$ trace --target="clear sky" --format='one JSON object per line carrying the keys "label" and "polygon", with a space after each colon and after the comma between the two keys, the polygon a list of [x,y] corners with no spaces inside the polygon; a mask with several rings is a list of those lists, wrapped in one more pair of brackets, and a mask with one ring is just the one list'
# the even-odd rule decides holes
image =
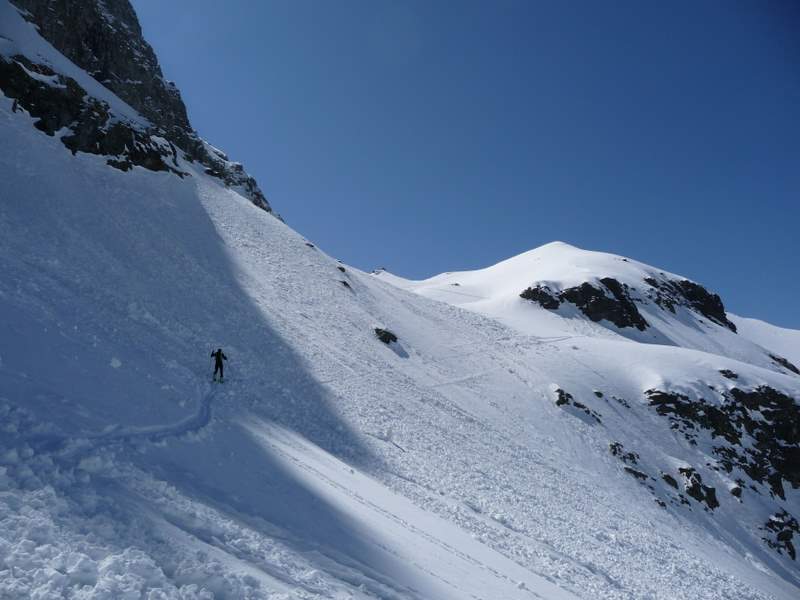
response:
{"label": "clear sky", "polygon": [[698,280],[720,294],[730,311],[800,329],[800,4],[794,1],[560,2],[531,0],[307,1],[132,0],[146,36],[157,52],[166,76],[180,87],[192,122],[201,135],[246,166],[285,221],[338,259],[368,271],[380,265],[401,276],[421,279],[443,271],[480,268],[552,240],[622,254]]}

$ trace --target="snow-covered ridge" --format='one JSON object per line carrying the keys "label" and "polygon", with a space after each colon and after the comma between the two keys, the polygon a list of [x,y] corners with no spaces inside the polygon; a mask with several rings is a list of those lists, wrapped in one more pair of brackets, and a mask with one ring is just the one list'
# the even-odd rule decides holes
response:
{"label": "snow-covered ridge", "polygon": [[675,345],[714,353],[786,373],[799,374],[783,348],[766,348],[750,336],[737,335],[737,325],[728,317],[721,298],[701,285],[682,276],[618,255],[583,250],[562,242],[553,242],[480,270],[446,273],[421,281],[406,280],[383,271],[376,272],[380,278],[404,289],[496,318],[526,333],[541,334],[566,328],[591,335],[619,335],[638,342]]}

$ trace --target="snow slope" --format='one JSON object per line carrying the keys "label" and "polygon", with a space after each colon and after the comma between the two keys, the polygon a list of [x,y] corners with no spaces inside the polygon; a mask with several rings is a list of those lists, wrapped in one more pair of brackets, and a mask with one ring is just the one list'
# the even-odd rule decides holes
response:
{"label": "snow slope", "polygon": [[730,315],[732,320],[736,325],[740,335],[786,358],[796,365],[800,363],[800,331],[775,326],[760,320]]}
{"label": "snow slope", "polygon": [[[798,398],[800,379],[763,361],[757,345],[744,342],[729,352],[708,352],[726,340],[712,328],[708,343],[686,323],[659,325],[661,335],[685,336],[670,344],[643,344],[596,323],[522,304],[538,316],[479,313],[408,291],[337,262],[279,221],[185,161],[186,178],[136,167],[126,173],[107,167],[104,157],[71,153],[0,98],[0,598],[384,598],[388,599],[673,598],[787,599],[796,597],[800,581],[796,562],[763,543],[761,526],[779,506],[798,514],[797,489],[777,499],[757,482],[739,499],[726,492],[735,474],[712,470],[710,441],[688,444],[647,402],[645,391],[656,388],[697,394],[740,387],[767,385]],[[654,481],[642,485],[608,449],[613,441],[638,454],[637,469],[653,474],[692,465],[717,492],[720,506],[714,512]],[[477,277],[460,281],[459,291],[510,303],[512,287],[497,294]],[[210,384],[209,352],[220,345],[228,356],[225,384]],[[549,261],[573,261],[571,248],[551,246]],[[399,342],[385,346],[374,334],[376,326],[394,331]],[[558,405],[560,389],[581,402]],[[734,382],[718,370],[736,371]]]}
{"label": "snow slope", "polygon": [[[16,568],[2,573],[0,589],[11,596],[45,589],[78,591],[82,583],[110,597],[151,588],[189,591],[195,579],[224,597],[259,596],[267,590],[290,590],[302,597],[331,597],[348,588],[347,597],[462,597],[464,586],[483,596],[527,597],[520,583],[554,597],[573,597],[408,502],[320,449],[310,438],[358,464],[371,454],[333,411],[329,392],[307,373],[308,367],[283,338],[297,323],[282,331],[269,321],[297,311],[289,321],[304,320],[301,281],[329,283],[325,296],[350,294],[333,278],[334,262],[316,255],[272,216],[265,220],[248,202],[198,174],[192,184],[142,171],[129,175],[114,172],[92,157],[73,158],[12,114],[4,101],[2,156],[3,189],[3,302],[2,395],[8,430],[3,438],[6,485],[18,492],[6,495],[3,557]],[[225,389],[212,389],[207,380],[207,355],[212,342],[223,344],[232,361]],[[266,260],[286,276],[253,283],[246,272]],[[58,506],[63,514],[14,514],[21,504]],[[170,473],[166,481],[156,481],[132,464],[139,461]],[[305,251],[293,260],[269,249],[269,243]],[[144,535],[153,536],[156,556],[131,542]],[[175,479],[207,502],[202,503],[171,487]],[[232,262],[237,248],[249,248],[247,265]],[[119,462],[114,456],[131,451],[142,456]],[[41,568],[58,568],[67,573],[45,577]],[[163,572],[165,559],[178,574],[168,578]],[[317,338],[318,328],[293,336]],[[293,282],[294,269],[307,275]],[[270,312],[258,307],[271,300]]]}
{"label": "snow slope", "polygon": [[[773,332],[765,332],[764,336],[738,335],[732,330],[680,305],[672,313],[651,301],[653,296],[645,291],[648,279],[680,281],[685,278],[621,256],[599,252],[586,251],[561,242],[553,242],[481,270],[446,273],[421,281],[407,280],[383,271],[376,272],[378,277],[403,289],[493,317],[523,333],[548,336],[575,335],[615,338],[621,336],[640,342],[673,345],[700,350],[784,372],[761,346],[765,340],[774,338]],[[567,302],[552,312],[519,297],[520,293],[531,285],[540,284],[558,292],[588,282],[597,286],[603,277],[612,277],[629,289],[640,313],[650,326],[642,332],[633,327],[621,328],[607,321],[593,323]]]}

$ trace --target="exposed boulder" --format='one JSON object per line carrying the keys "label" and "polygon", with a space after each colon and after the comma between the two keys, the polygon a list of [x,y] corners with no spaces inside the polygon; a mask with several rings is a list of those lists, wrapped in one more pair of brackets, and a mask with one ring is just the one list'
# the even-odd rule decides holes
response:
{"label": "exposed boulder", "polygon": [[397,337],[394,333],[387,329],[379,328],[375,328],[374,331],[376,335],[380,341],[386,344],[390,344],[399,341]]}
{"label": "exposed boulder", "polygon": [[779,553],[786,552],[792,560],[796,560],[796,551],[792,541],[796,534],[800,536],[800,525],[796,519],[784,509],[770,516],[762,529],[770,535],[767,537],[761,538],[771,547],[777,549]]}
{"label": "exposed boulder", "polygon": [[695,469],[689,467],[687,468],[680,468],[679,472],[683,475],[685,492],[691,497],[700,502],[706,504],[708,508],[712,510],[720,506],[716,496],[716,491],[714,487],[704,485],[701,476]]}

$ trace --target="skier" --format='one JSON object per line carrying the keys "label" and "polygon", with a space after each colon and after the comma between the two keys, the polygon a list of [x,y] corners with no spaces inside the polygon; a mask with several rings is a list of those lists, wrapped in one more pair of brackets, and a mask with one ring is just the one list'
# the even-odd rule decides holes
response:
{"label": "skier", "polygon": [[223,361],[228,359],[219,347],[216,351],[211,353],[211,357],[215,358],[214,372],[213,377],[213,381],[216,381],[217,371],[220,375],[220,383],[224,382],[224,368]]}

